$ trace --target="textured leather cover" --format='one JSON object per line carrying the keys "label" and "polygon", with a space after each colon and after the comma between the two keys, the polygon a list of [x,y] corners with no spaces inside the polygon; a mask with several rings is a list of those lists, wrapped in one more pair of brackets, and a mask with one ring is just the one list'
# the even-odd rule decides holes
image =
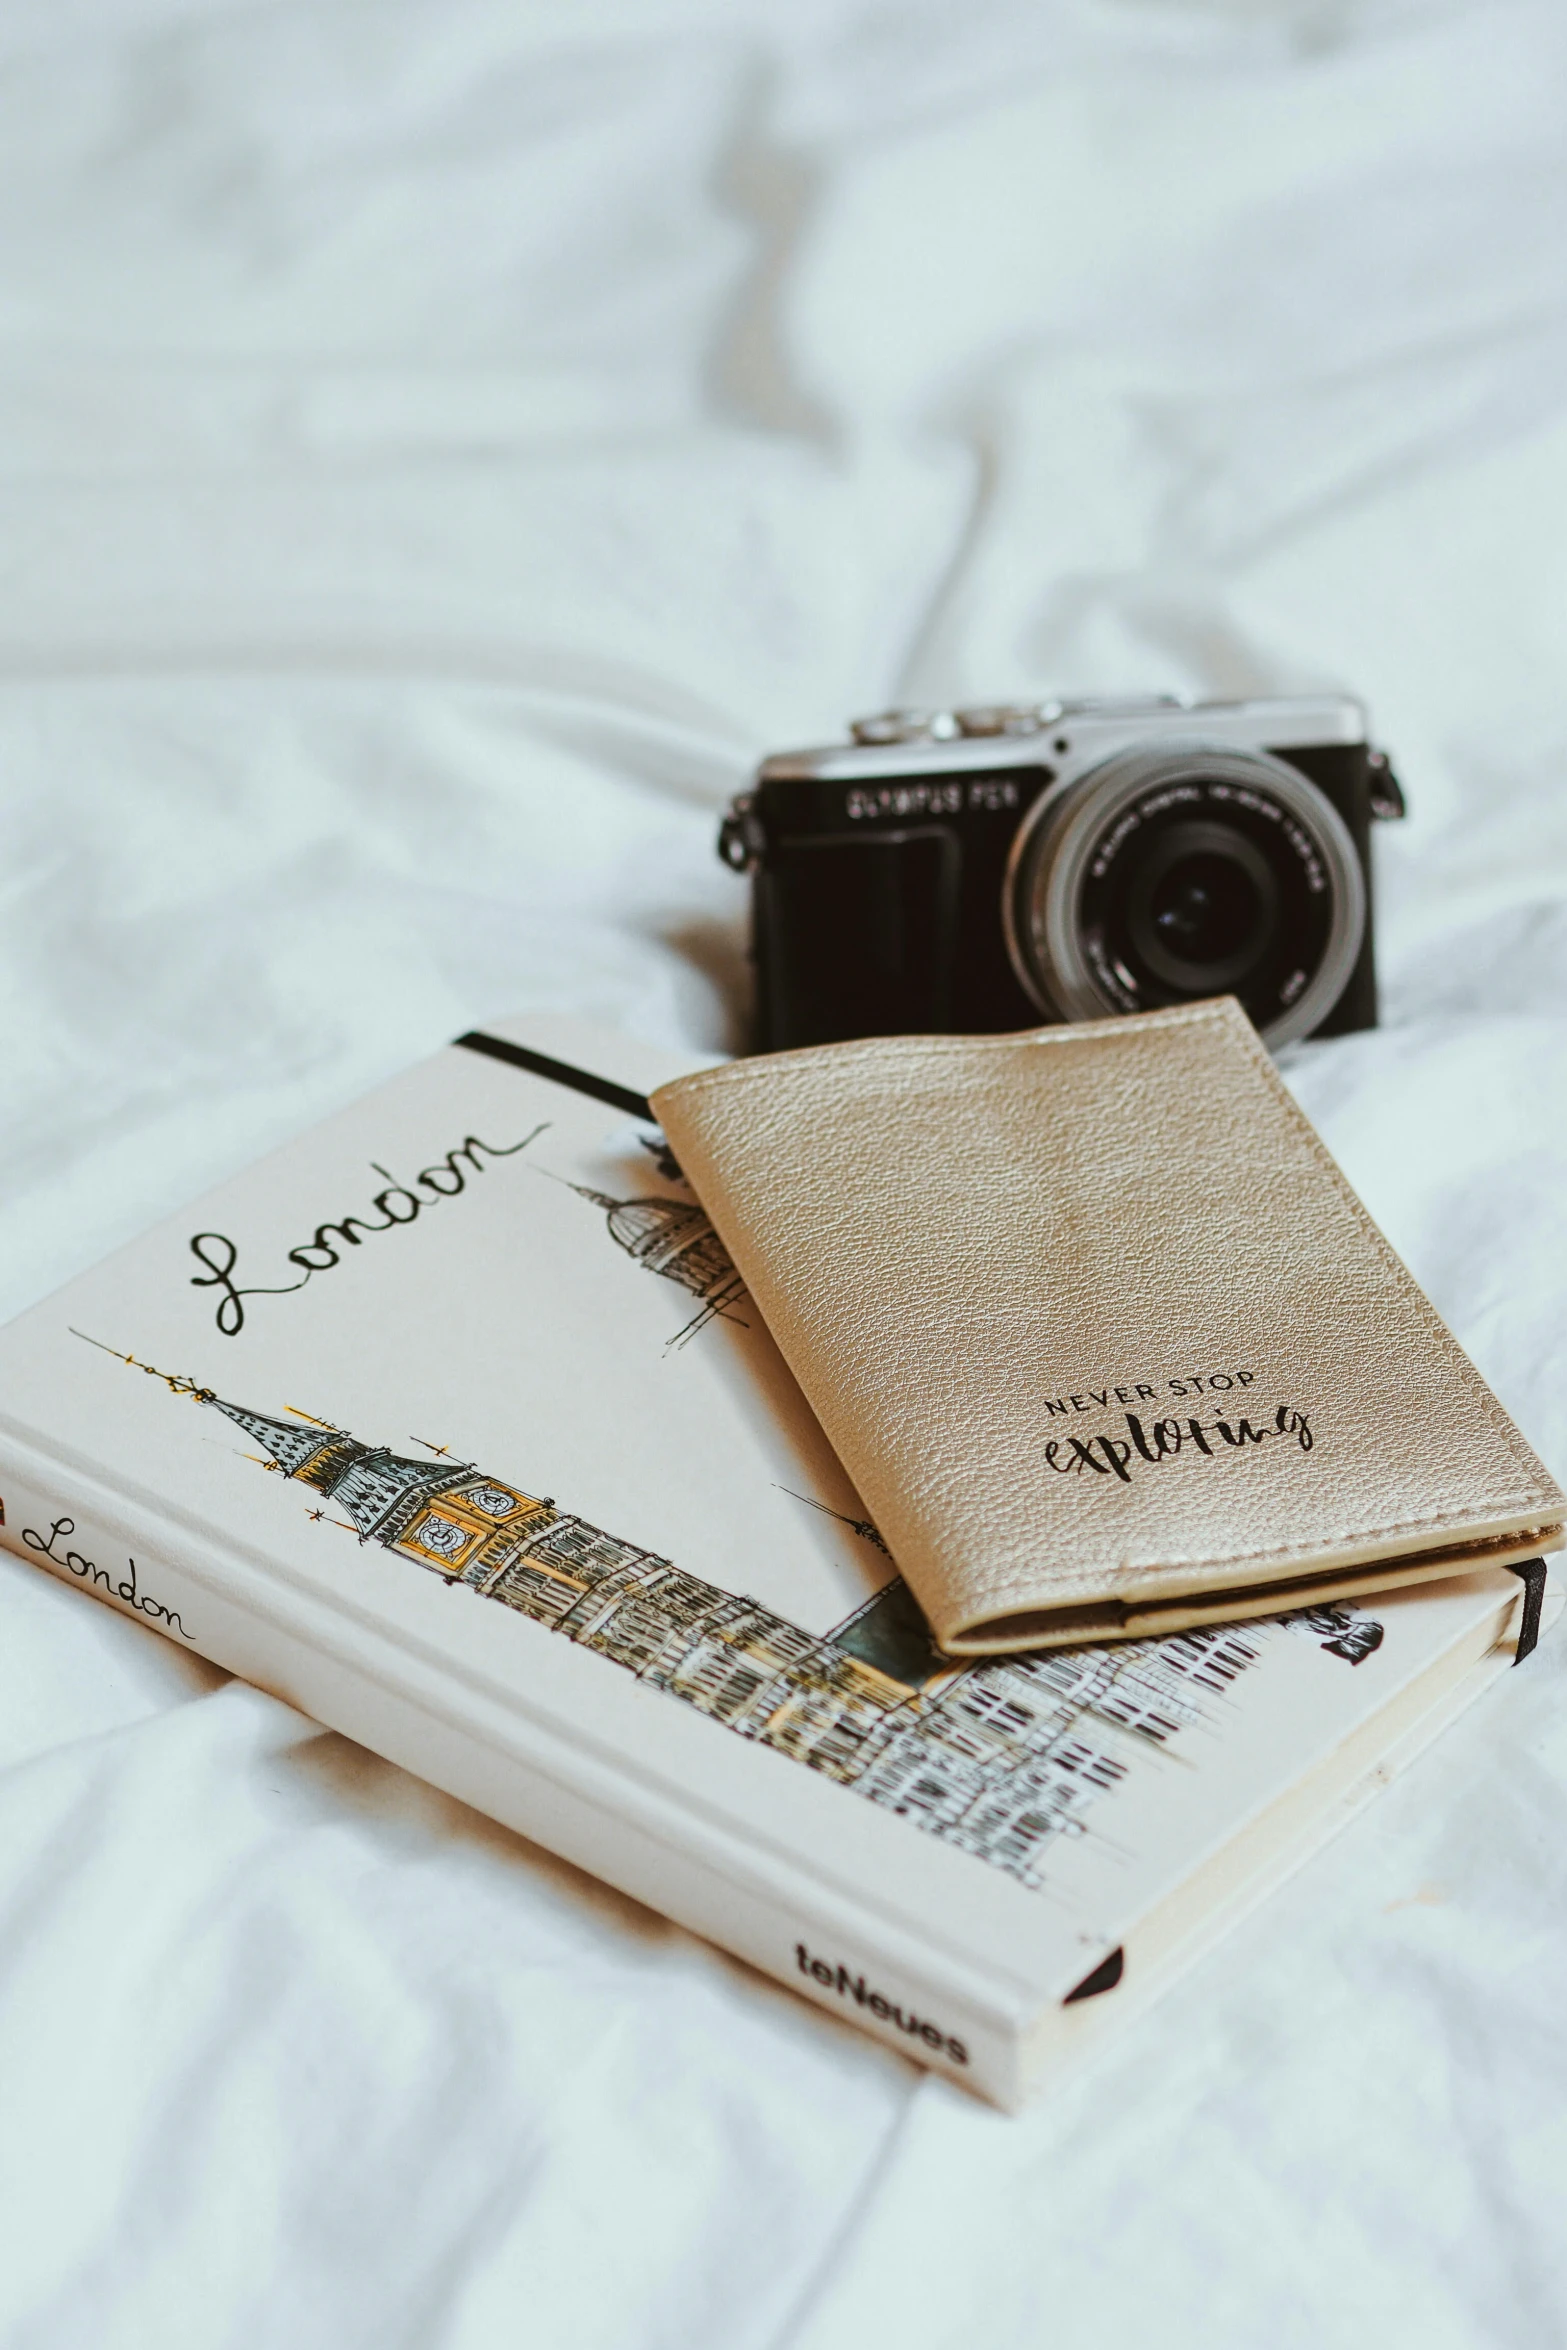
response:
{"label": "textured leather cover", "polygon": [[944,1648],[958,1654],[1154,1633],[1523,1558],[1560,1545],[1564,1498],[1371,1220],[1284,1086],[1238,1005],[1228,998],[1153,1014],[1002,1036],[887,1038],[767,1056],[680,1078],[652,1096],[657,1116]]}

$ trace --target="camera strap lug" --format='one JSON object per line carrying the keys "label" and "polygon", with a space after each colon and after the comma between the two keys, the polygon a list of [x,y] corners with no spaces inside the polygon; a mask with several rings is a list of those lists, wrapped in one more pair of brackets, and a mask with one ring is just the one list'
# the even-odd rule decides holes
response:
{"label": "camera strap lug", "polygon": [[1368,754],[1369,798],[1370,813],[1374,819],[1384,821],[1401,820],[1407,815],[1407,808],[1402,788],[1386,753],[1373,749]]}
{"label": "camera strap lug", "polygon": [[742,874],[752,871],[760,860],[765,843],[761,825],[754,812],[754,795],[748,792],[735,796],[721,823],[718,844],[718,855],[732,870]]}

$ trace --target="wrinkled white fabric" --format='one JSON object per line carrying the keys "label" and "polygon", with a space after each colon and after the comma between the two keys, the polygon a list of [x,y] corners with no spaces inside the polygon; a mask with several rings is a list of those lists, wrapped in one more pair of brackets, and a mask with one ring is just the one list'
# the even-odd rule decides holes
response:
{"label": "wrinkled white fabric", "polygon": [[[17,0],[0,18],[0,1033],[4,1039],[0,1301],[15,1309],[201,1186],[461,1028],[531,1005],[719,1052],[743,1034],[742,888],[712,858],[716,811],[756,758],[888,701],[1047,690],[1360,691],[1406,776],[1412,820],[1379,843],[1386,1026],[1290,1055],[1290,1078],[1388,1231],[1559,1475],[1567,1469],[1561,1208],[1567,1159],[1567,19],[1552,0],[594,0]],[[646,1913],[9,1557],[0,1559],[0,2340],[7,2350],[495,2350],[849,2350],[870,2341],[1062,2350],[1548,2350],[1567,2335],[1567,1642],[1558,1637],[1079,2082],[1020,2121],[994,2116]]]}

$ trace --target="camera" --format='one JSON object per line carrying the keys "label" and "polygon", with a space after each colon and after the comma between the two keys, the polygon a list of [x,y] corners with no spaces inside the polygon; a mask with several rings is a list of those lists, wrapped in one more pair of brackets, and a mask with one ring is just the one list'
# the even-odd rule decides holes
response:
{"label": "camera", "polygon": [[874,1034],[996,1031],[1132,1012],[1233,992],[1269,1046],[1376,1025],[1370,827],[1405,810],[1388,758],[1369,747],[1362,706],[1338,695],[1206,702],[1160,698],[1051,701],[934,712],[897,711],[854,722],[847,744],[768,757],[723,820],[718,853],[752,880],[759,1050],[772,1050]]}

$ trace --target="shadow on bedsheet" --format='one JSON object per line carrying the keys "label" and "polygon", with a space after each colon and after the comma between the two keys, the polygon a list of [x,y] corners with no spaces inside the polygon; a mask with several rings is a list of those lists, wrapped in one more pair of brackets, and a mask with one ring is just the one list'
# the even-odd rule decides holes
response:
{"label": "shadow on bedsheet", "polygon": [[699,1024],[704,1038],[712,1043],[715,1052],[738,1055],[750,1051],[754,1000],[754,979],[743,926],[697,915],[677,922],[659,933],[662,942],[700,978],[707,1015]]}

